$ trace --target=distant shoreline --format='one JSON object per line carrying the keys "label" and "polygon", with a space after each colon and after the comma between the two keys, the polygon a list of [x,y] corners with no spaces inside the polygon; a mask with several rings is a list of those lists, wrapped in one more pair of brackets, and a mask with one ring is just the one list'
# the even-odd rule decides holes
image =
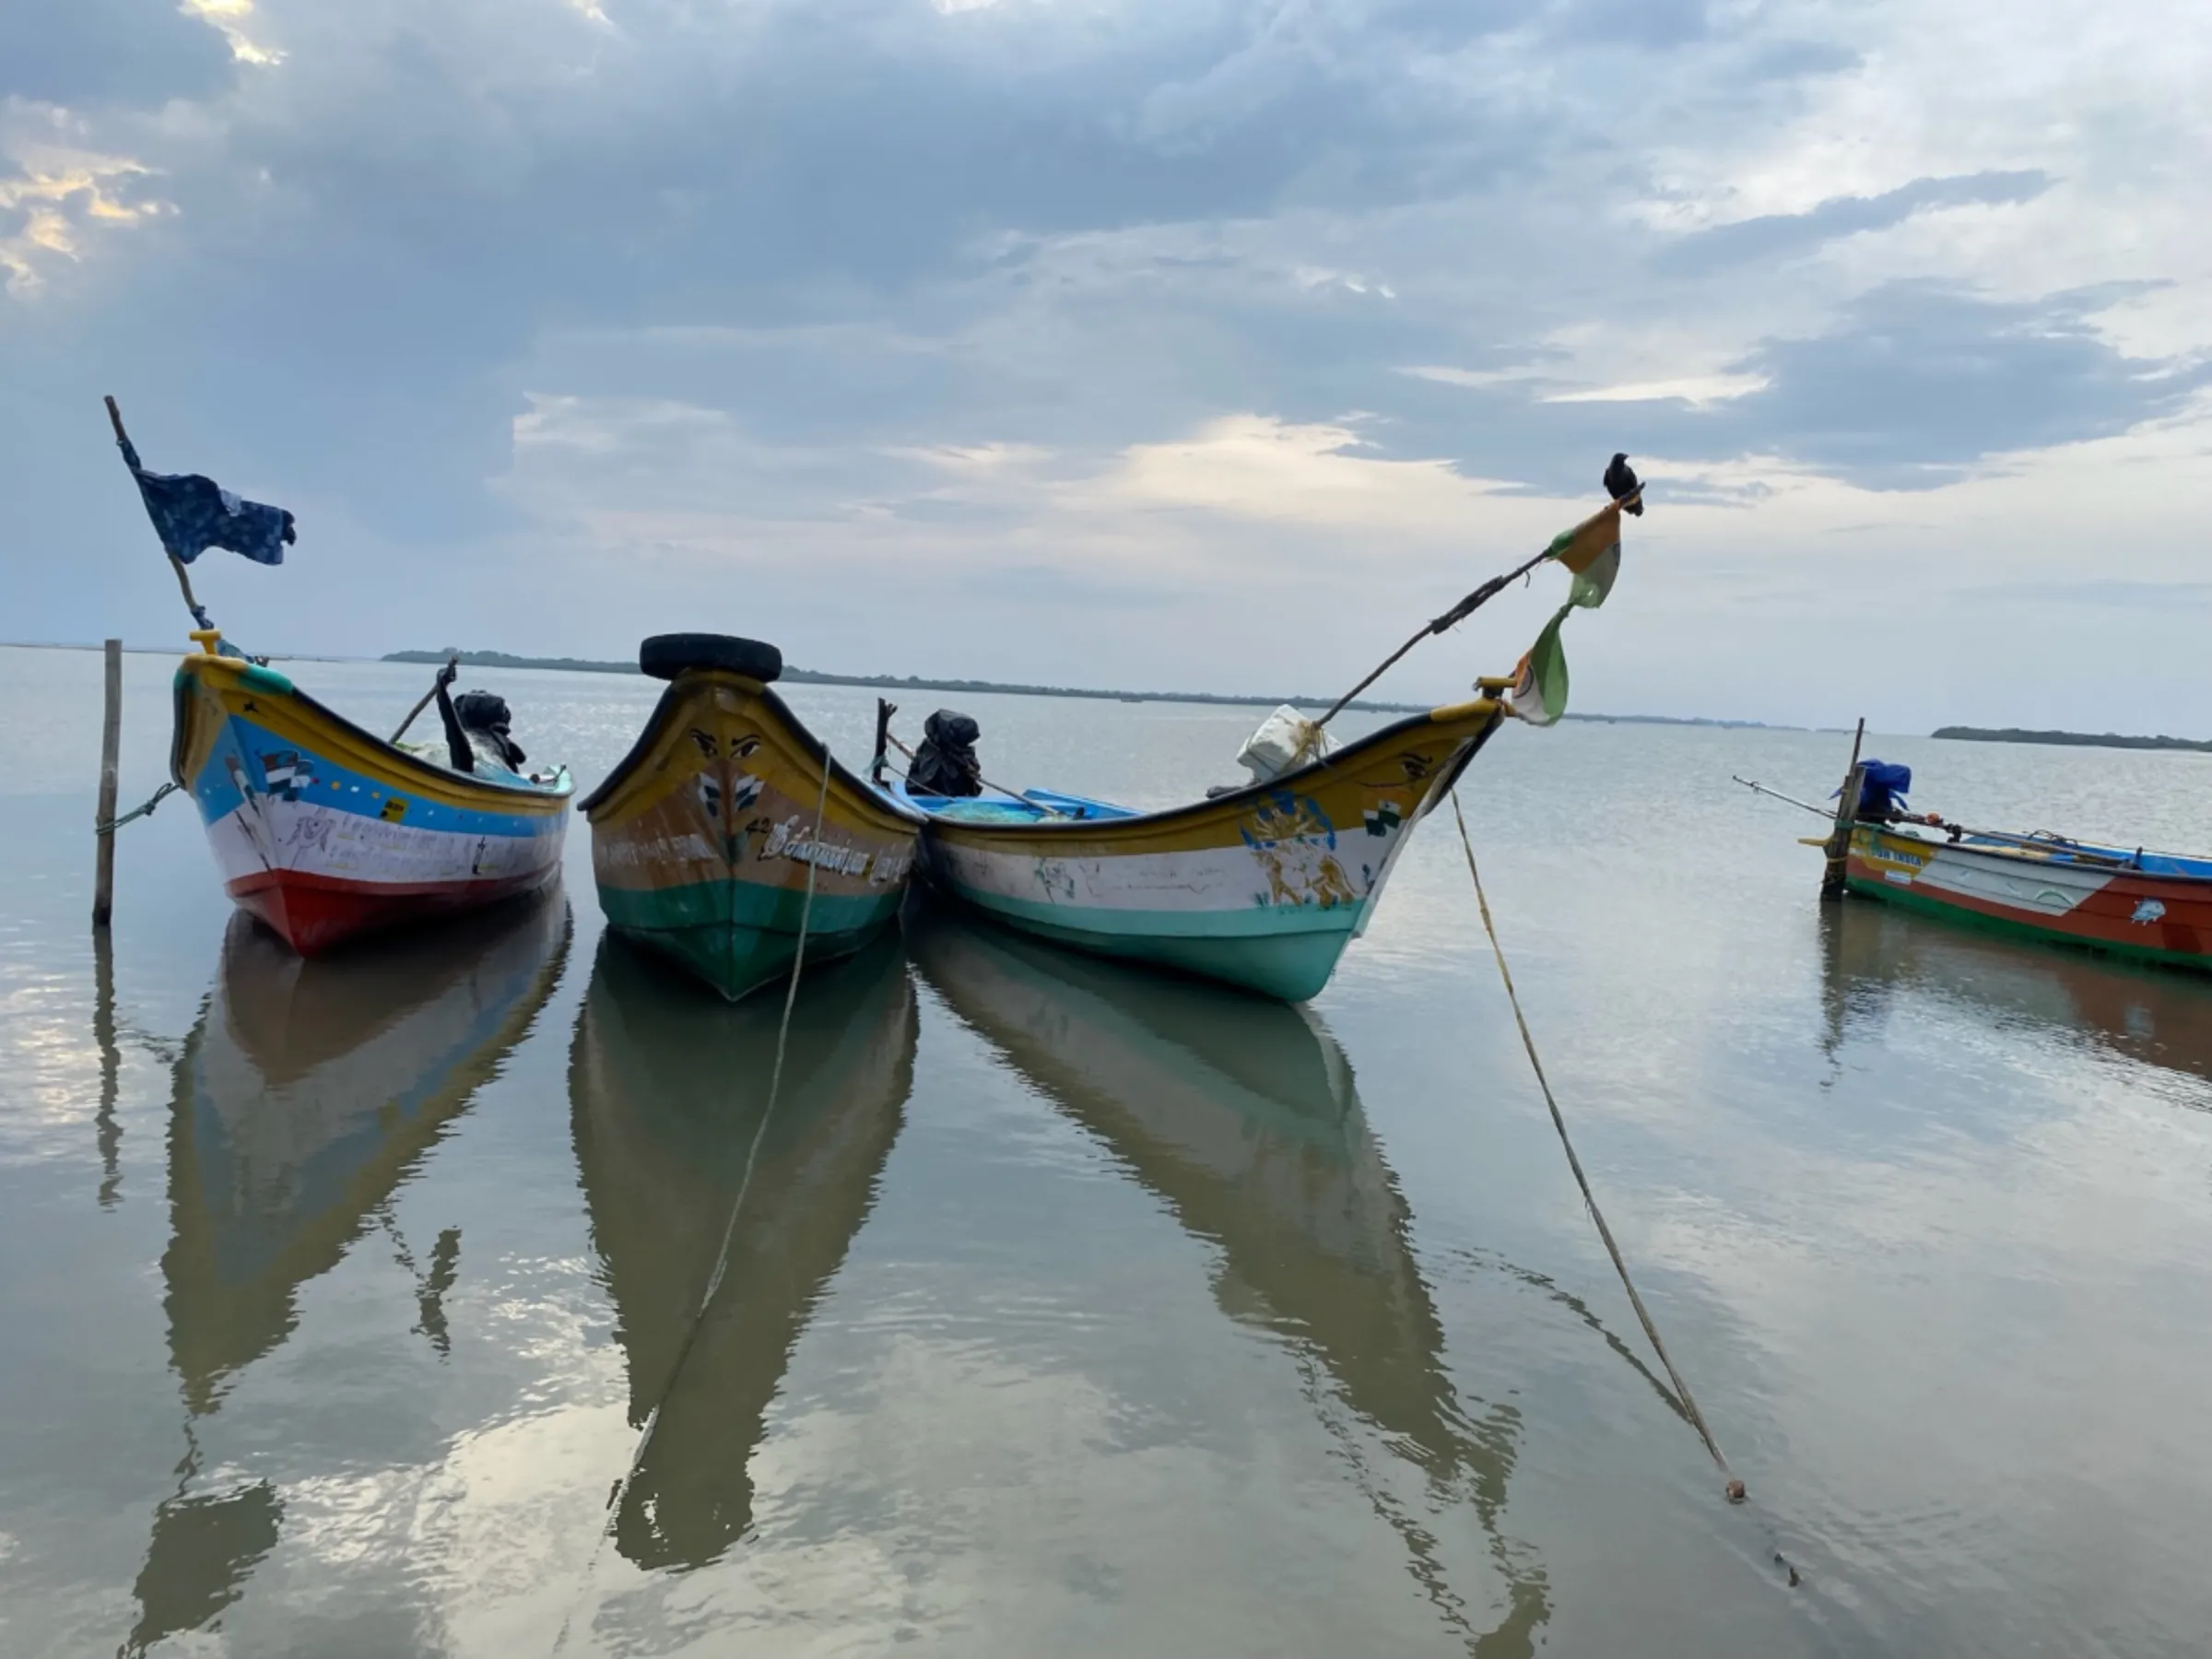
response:
{"label": "distant shoreline", "polygon": [[2139,736],[2112,734],[2095,735],[2050,730],[1947,726],[1936,729],[1931,735],[1936,739],[2116,748],[2121,749],[2212,752],[2212,742],[2164,735]]}
{"label": "distant shoreline", "polygon": [[[1140,692],[915,677],[845,676],[786,667],[782,678],[794,683],[837,685],[898,690],[934,690],[1060,697],[1127,702],[1171,702],[1217,706],[1271,708],[1279,704],[1324,708],[1334,700],[1309,696],[1280,698],[1206,693]],[[1721,730],[1810,731],[1817,729],[1752,720],[1570,712],[1561,718],[1573,723],[1693,727]],[[464,651],[458,653],[463,665],[496,668],[638,675],[636,664],[586,659],[525,657],[503,653]],[[283,652],[270,653],[271,662],[379,662],[407,665],[440,665],[449,653],[408,649],[375,658]],[[103,648],[97,642],[0,640],[0,649],[62,650],[97,653]],[[1348,710],[1396,713],[1424,713],[1436,705],[1358,700],[1347,705]],[[182,647],[125,645],[126,654],[182,655]],[[2176,747],[2199,747],[2179,740],[2162,740]],[[1818,729],[1830,733],[1849,732],[1841,727]],[[1946,728],[1941,736],[1965,728]],[[2067,741],[2089,742],[2097,739],[2064,738]],[[2149,740],[2120,740],[2124,745]]]}
{"label": "distant shoreline", "polygon": [[[1126,702],[1168,702],[1218,706],[1272,707],[1281,705],[1326,708],[1333,699],[1307,696],[1252,696],[1192,692],[1131,691],[916,677],[855,676],[802,669],[786,665],[782,678],[794,683],[849,686],[890,690],[921,690],[1070,698]],[[502,652],[458,652],[463,665],[498,668],[638,675],[641,671],[634,662],[519,656]],[[1563,717],[1569,721],[1777,730],[1759,722],[1644,715],[1569,714]],[[1398,713],[1424,713],[1435,705],[1359,700],[1347,704],[1348,710]],[[430,665],[442,664],[452,653],[408,650],[386,653],[380,661]]]}

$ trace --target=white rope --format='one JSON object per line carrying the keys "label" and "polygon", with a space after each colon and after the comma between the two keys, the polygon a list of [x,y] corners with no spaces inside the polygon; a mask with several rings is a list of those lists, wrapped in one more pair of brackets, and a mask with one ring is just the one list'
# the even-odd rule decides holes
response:
{"label": "white rope", "polygon": [[[809,860],[801,918],[777,1038],[768,1100],[748,1148],[739,1185],[732,1204],[715,1263],[692,1320],[656,1400],[643,1423],[629,1465],[608,1500],[606,1514],[582,1577],[582,1586],[588,1589],[604,1546],[618,1523],[623,1504],[643,1465],[664,1409],[690,1355],[727,1271],[740,1214],[755,1172],[758,1155],[779,1100],[789,1031],[803,967],[816,887],[817,865]],[[812,839],[818,843],[823,830],[831,767],[830,751],[824,746],[822,777]],[[565,1618],[550,1653],[558,1656],[568,1643],[575,1609],[573,1604]]]}

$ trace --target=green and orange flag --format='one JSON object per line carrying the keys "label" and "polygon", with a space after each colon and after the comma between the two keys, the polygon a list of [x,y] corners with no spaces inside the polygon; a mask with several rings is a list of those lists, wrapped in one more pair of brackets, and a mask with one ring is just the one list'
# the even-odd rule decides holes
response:
{"label": "green and orange flag", "polygon": [[1615,501],[1555,539],[1546,556],[1565,567],[1573,576],[1568,600],[1552,618],[1518,665],[1509,705],[1512,713],[1535,725],[1555,724],[1566,711],[1570,676],[1559,636],[1560,626],[1574,608],[1595,608],[1604,603],[1618,575],[1620,555],[1620,505]]}

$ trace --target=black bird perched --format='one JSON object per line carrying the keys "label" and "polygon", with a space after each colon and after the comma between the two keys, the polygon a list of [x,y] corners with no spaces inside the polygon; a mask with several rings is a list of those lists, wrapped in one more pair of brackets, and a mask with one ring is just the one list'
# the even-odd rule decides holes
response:
{"label": "black bird perched", "polygon": [[1639,494],[1640,481],[1635,472],[1630,465],[1626,453],[1615,453],[1603,479],[1603,484],[1616,501],[1625,500],[1624,510],[1632,515],[1641,516],[1643,506]]}

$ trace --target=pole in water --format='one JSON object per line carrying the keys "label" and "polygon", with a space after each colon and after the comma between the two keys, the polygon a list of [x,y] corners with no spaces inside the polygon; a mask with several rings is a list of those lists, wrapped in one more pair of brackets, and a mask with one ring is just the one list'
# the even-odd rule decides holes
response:
{"label": "pole in water", "polygon": [[1851,762],[1840,795],[1832,831],[1825,851],[1826,857],[1820,891],[1822,900],[1840,900],[1846,889],[1847,866],[1853,823],[1856,818],[1862,784],[1861,751],[1865,731],[1865,718],[1860,717],[1854,736]]}
{"label": "pole in water", "polygon": [[105,641],[104,700],[101,760],[96,812],[96,867],[92,921],[95,928],[106,929],[112,918],[114,863],[113,822],[117,802],[122,690],[122,641],[111,638]]}

